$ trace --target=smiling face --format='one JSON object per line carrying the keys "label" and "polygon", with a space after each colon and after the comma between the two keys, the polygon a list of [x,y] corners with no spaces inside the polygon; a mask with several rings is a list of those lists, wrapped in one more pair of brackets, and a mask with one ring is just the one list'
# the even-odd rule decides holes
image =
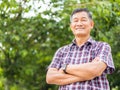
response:
{"label": "smiling face", "polygon": [[72,31],[76,38],[76,36],[82,37],[84,37],[88,36],[86,37],[90,36],[90,32],[94,25],[93,21],[88,17],[88,14],[84,11],[80,12],[78,12],[74,14],[73,15],[71,19],[71,23],[70,26]]}

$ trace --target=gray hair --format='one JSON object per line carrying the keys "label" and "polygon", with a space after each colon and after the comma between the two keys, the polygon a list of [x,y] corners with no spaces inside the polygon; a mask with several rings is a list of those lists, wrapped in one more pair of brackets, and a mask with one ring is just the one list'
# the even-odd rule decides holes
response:
{"label": "gray hair", "polygon": [[92,20],[92,16],[88,9],[86,8],[79,8],[75,9],[72,13],[70,17],[70,23],[72,20],[72,16],[77,13],[80,12],[86,12],[87,13],[89,18]]}

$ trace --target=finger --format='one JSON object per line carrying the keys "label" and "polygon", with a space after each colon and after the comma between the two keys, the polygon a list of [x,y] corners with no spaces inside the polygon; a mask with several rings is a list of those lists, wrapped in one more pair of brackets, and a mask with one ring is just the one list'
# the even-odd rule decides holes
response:
{"label": "finger", "polygon": [[93,59],[93,62],[96,62],[100,60],[99,57],[97,57]]}

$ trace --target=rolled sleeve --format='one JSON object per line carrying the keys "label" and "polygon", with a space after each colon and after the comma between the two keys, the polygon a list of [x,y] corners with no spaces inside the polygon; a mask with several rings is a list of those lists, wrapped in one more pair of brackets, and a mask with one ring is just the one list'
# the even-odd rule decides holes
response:
{"label": "rolled sleeve", "polygon": [[109,44],[105,43],[104,42],[99,53],[98,54],[99,58],[100,56],[100,60],[101,60],[108,65],[107,66],[107,67],[104,72],[108,74],[114,73],[113,72],[115,69],[113,60],[111,52],[111,48]]}
{"label": "rolled sleeve", "polygon": [[52,60],[52,61],[48,67],[49,68],[55,68],[59,69],[61,66],[61,62],[62,52],[62,48],[61,48],[57,50]]}

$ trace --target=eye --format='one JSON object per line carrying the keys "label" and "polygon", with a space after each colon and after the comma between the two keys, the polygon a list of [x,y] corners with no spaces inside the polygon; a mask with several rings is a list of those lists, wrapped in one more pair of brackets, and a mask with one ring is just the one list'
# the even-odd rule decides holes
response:
{"label": "eye", "polygon": [[76,19],[74,20],[72,21],[74,22],[78,22],[78,20]]}
{"label": "eye", "polygon": [[78,22],[78,19],[73,19],[72,22]]}
{"label": "eye", "polygon": [[87,17],[86,19],[85,17],[80,20],[82,21],[87,21]]}
{"label": "eye", "polygon": [[80,21],[87,21],[87,19],[83,19]]}

